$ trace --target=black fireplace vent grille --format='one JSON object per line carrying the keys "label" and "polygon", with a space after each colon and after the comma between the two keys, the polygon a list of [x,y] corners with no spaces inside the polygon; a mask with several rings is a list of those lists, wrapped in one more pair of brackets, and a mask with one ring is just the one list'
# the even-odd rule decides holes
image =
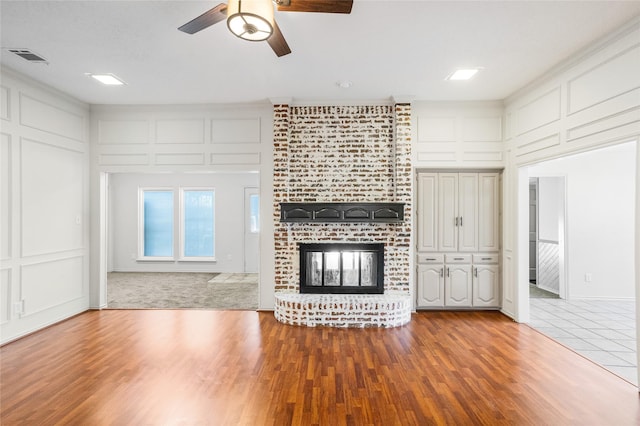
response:
{"label": "black fireplace vent grille", "polygon": [[280,203],[280,222],[329,223],[377,222],[384,223],[401,223],[404,219],[404,203],[378,203],[356,202],[347,202],[343,203]]}

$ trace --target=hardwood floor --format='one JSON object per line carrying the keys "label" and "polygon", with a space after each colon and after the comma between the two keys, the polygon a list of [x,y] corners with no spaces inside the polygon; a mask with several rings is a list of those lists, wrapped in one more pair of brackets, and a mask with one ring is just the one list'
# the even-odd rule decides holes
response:
{"label": "hardwood floor", "polygon": [[277,323],[272,313],[243,311],[143,310],[109,310],[88,312],[1,347],[1,425],[72,425],[297,425],[532,424],[631,425],[640,423],[640,402],[637,388],[526,326],[515,323],[498,312],[421,312],[413,315],[410,325],[392,329],[347,329],[294,327]]}

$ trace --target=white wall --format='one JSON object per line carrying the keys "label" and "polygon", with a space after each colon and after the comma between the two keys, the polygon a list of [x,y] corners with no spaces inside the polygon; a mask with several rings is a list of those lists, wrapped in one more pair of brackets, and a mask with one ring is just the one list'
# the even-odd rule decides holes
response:
{"label": "white wall", "polygon": [[[561,222],[564,218],[564,189],[562,186],[564,179],[554,177],[545,176],[545,174],[553,175],[554,171],[545,171],[537,168],[530,168],[530,176],[540,176],[538,180],[538,238],[552,242],[558,243],[560,239],[560,226]],[[554,172],[559,174],[564,174],[565,170]]]}
{"label": "white wall", "polygon": [[[635,202],[636,142],[630,142],[544,162],[528,168],[530,176],[547,176],[562,175],[566,177],[567,289],[567,299],[597,298],[634,299],[634,240]],[[541,239],[558,240],[558,217],[549,217],[546,235],[542,235],[544,218],[541,211],[540,232]],[[550,187],[547,202],[556,204],[548,211],[553,215],[558,209],[558,188]],[[584,276],[588,273],[592,275],[592,282],[586,282]],[[540,191],[540,206],[544,206],[543,191]],[[540,177],[541,184],[552,179]]]}
{"label": "white wall", "polygon": [[[118,173],[110,175],[109,184],[110,188],[112,215],[110,222],[112,238],[108,247],[113,251],[113,262],[110,270],[119,271],[170,272],[244,272],[244,187],[259,187],[258,173],[237,172],[239,173],[212,173],[204,174],[186,173],[140,174]],[[138,188],[172,188],[177,195],[180,187],[209,187],[215,189],[215,262],[199,262],[185,261],[163,262],[136,261],[138,253]],[[178,253],[178,239],[176,235],[174,252]]]}
{"label": "white wall", "polygon": [[[269,104],[255,105],[177,105],[155,106],[91,106],[91,139],[92,147],[91,180],[91,208],[95,213],[92,217],[91,307],[98,308],[106,306],[106,275],[110,258],[114,265],[124,265],[125,259],[119,259],[122,253],[115,249],[110,256],[107,243],[110,234],[117,241],[119,232],[105,220],[109,215],[107,198],[109,180],[118,182],[120,174],[185,174],[195,174],[237,173],[238,182],[243,182],[245,174],[252,171],[259,181],[261,209],[259,309],[273,309],[274,299],[273,180],[273,107]],[[237,262],[242,267],[236,248],[217,246],[219,260],[216,267],[234,269]],[[130,258],[133,248],[129,242],[123,255]],[[221,229],[226,224],[219,220],[216,231],[224,233]],[[131,268],[142,265],[128,263]],[[243,198],[243,191],[238,191],[238,196]]]}
{"label": "white wall", "polygon": [[1,196],[0,261],[0,326],[1,342],[6,342],[83,311],[89,307],[89,199],[88,192],[89,150],[88,135],[89,107],[3,68],[2,73],[0,112],[0,192]]}
{"label": "white wall", "polygon": [[[527,225],[528,209],[527,198],[520,193],[528,191],[528,165],[543,161],[631,140],[637,140],[640,134],[640,19],[635,20],[571,58],[505,101],[505,176],[503,218],[504,222],[503,253],[503,312],[519,321],[528,321]],[[596,292],[585,291],[578,293],[585,297],[595,297]],[[606,213],[609,220],[616,220],[616,212],[612,210]],[[570,235],[567,244],[574,245]],[[634,234],[634,229],[628,229],[629,234]]]}

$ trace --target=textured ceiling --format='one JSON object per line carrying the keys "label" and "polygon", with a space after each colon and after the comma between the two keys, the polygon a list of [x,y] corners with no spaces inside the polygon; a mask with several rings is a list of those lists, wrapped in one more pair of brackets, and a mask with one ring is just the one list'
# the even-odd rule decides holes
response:
{"label": "textured ceiling", "polygon": [[[291,54],[278,59],[265,42],[247,42],[234,37],[223,22],[193,35],[183,34],[176,28],[219,3],[199,1],[11,1],[1,0],[1,64],[91,104],[169,104],[265,102],[270,98],[292,98],[294,102],[331,102],[382,101],[390,98],[410,96],[416,100],[496,100],[505,98],[563,60],[640,15],[640,1],[470,1],[431,1],[355,0],[351,15],[276,12],[276,19],[292,50]],[[445,77],[457,67],[484,67],[473,80],[466,82],[444,81]],[[128,83],[121,87],[104,87],[89,78],[84,73],[114,73]],[[48,59],[48,64],[30,63],[8,52],[6,48],[28,48]],[[353,86],[345,90],[335,83],[345,80],[351,81]]]}

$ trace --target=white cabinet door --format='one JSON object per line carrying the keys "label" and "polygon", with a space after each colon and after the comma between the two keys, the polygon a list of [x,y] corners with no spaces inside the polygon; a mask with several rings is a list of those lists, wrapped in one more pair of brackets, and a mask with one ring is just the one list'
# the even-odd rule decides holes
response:
{"label": "white cabinet door", "polygon": [[438,226],[438,251],[457,251],[458,231],[457,221],[458,197],[458,173],[440,173],[438,176]]}
{"label": "white cabinet door", "polygon": [[438,213],[437,209],[438,193],[438,173],[420,173],[418,176],[418,208],[417,216],[418,226],[417,239],[418,251],[427,252],[438,251]]}
{"label": "white cabinet door", "polygon": [[499,307],[499,269],[498,265],[474,265],[473,270],[473,307]]}
{"label": "white cabinet door", "polygon": [[478,243],[477,239],[478,231],[478,173],[460,173],[458,179],[458,251],[463,252],[474,252],[478,250]]}
{"label": "white cabinet door", "polygon": [[440,264],[422,264],[418,266],[417,307],[444,307],[444,265]]}
{"label": "white cabinet door", "polygon": [[499,250],[499,193],[500,179],[498,173],[478,173],[478,251],[483,251],[490,252]]}
{"label": "white cabinet door", "polygon": [[471,265],[465,264],[452,264],[450,265],[445,265],[445,306],[450,307],[471,307],[472,283]]}

